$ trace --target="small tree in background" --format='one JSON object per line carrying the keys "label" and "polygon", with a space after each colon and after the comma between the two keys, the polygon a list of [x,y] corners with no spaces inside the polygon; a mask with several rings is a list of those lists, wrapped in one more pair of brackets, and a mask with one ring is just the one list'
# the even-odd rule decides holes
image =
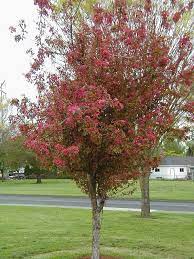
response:
{"label": "small tree in background", "polygon": [[171,140],[173,139],[167,139],[163,145],[162,149],[164,150],[164,155],[167,156],[181,156],[185,155],[186,148],[185,144],[184,144],[179,140],[175,139]]}
{"label": "small tree in background", "polygon": [[36,175],[37,183],[41,183],[41,175],[45,173],[44,169],[40,169],[40,163],[35,153],[34,153],[25,147],[24,143],[25,141],[24,137],[20,136],[11,137],[11,131],[10,129],[9,136],[0,147],[1,155],[2,160],[4,164],[4,167],[8,170],[19,170],[20,168],[24,168],[27,166],[32,169],[33,168],[31,171],[32,174],[32,171],[35,177]]}
{"label": "small tree in background", "polygon": [[[145,20],[145,23],[150,35],[155,34],[162,38],[166,46],[166,51],[164,51],[164,56],[162,60],[166,60],[166,64],[159,63],[154,65],[157,76],[163,78],[160,82],[158,80],[158,87],[168,88],[168,94],[158,102],[158,111],[163,111],[158,121],[158,125],[155,125],[153,129],[155,136],[155,144],[149,149],[143,151],[142,159],[140,163],[141,176],[140,177],[140,184],[142,196],[142,209],[141,213],[143,217],[148,217],[150,213],[149,182],[151,167],[147,167],[147,161],[156,157],[160,159],[161,154],[160,152],[162,143],[166,142],[169,139],[184,139],[193,122],[193,118],[194,106],[192,94],[193,72],[193,46],[192,42],[193,36],[192,32],[193,28],[192,24],[193,10],[193,1],[184,1],[184,3],[179,1],[161,1],[157,3],[153,1],[145,1],[145,8],[140,10]],[[145,128],[150,125],[150,123],[154,117],[149,114],[144,120]],[[156,59],[151,59],[149,63],[144,66],[142,63],[146,75],[147,74],[146,70],[149,66],[153,67],[153,61],[158,59],[156,54]],[[150,85],[151,80],[144,83]]]}
{"label": "small tree in background", "polygon": [[48,171],[44,169],[40,168],[39,163],[38,164],[37,159],[34,160],[30,162],[27,163],[29,164],[26,164],[24,172],[25,176],[29,178],[35,178],[36,176],[36,182],[37,184],[41,184],[42,182],[42,176],[48,174]]}

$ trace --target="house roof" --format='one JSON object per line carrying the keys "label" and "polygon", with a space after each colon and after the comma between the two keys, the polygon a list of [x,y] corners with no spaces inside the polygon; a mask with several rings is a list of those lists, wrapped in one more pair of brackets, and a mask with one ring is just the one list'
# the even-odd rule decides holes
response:
{"label": "house roof", "polygon": [[168,166],[176,165],[180,165],[184,166],[188,165],[194,167],[194,157],[189,156],[185,157],[173,156],[166,156],[168,157],[164,157],[161,161],[160,165],[170,165]]}

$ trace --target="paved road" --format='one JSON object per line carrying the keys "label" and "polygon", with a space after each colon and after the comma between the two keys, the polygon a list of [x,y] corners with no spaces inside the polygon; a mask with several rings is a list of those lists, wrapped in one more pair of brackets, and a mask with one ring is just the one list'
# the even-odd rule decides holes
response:
{"label": "paved road", "polygon": [[[0,205],[13,205],[36,206],[58,207],[79,208],[90,208],[90,203],[89,199],[85,198],[71,197],[67,197],[45,196],[19,195],[0,195]],[[194,212],[194,202],[178,202],[156,201],[151,201],[151,209],[154,211],[159,211],[180,212]],[[123,211],[132,210],[138,211],[140,208],[140,201],[134,200],[108,200],[105,206],[107,210],[119,210]]]}

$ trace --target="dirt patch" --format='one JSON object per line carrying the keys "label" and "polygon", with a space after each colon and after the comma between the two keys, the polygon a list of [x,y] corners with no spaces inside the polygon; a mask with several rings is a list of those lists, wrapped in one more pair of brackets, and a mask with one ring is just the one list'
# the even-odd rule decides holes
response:
{"label": "dirt patch", "polygon": [[[122,257],[114,256],[100,256],[100,259],[122,259]],[[79,257],[79,259],[91,259],[91,256],[82,256],[84,257]]]}

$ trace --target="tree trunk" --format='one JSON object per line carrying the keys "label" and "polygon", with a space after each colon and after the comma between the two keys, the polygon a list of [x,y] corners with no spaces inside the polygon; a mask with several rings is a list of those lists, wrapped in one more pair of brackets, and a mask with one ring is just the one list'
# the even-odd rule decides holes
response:
{"label": "tree trunk", "polygon": [[92,211],[92,254],[91,259],[100,259],[100,238],[101,220],[101,213],[103,209],[104,205],[105,199],[102,198],[98,201],[96,189],[96,181],[95,176],[88,174],[88,181],[89,193],[91,201]]}
{"label": "tree trunk", "polygon": [[140,184],[141,194],[141,216],[145,218],[150,217],[150,205],[149,188],[149,176],[150,174],[148,173],[146,173],[141,175],[139,180]]}
{"label": "tree trunk", "polygon": [[37,175],[37,182],[35,183],[40,184],[42,183],[41,176],[42,175]]}
{"label": "tree trunk", "polygon": [[101,227],[100,216],[101,213],[96,209],[92,207],[92,239],[92,255],[91,259],[99,259],[100,257],[100,231]]}
{"label": "tree trunk", "polygon": [[5,169],[1,169],[2,181],[3,183],[5,181],[4,170]]}

